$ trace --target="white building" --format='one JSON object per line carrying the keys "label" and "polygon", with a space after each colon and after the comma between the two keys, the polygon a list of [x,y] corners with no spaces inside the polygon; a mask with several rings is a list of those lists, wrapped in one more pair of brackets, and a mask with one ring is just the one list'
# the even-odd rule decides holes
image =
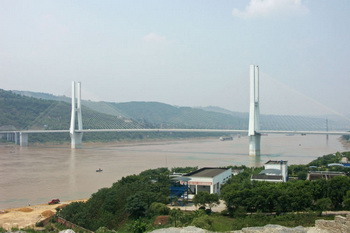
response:
{"label": "white building", "polygon": [[251,180],[261,181],[276,182],[286,182],[288,179],[288,166],[287,161],[277,161],[269,160],[269,161],[265,163],[264,167],[265,169],[258,174],[256,175],[252,175]]}
{"label": "white building", "polygon": [[188,177],[190,179],[187,183],[190,189],[196,194],[201,191],[205,191],[211,193],[209,194],[216,193],[220,194],[220,188],[222,184],[226,183],[227,180],[232,177],[232,172],[231,168],[212,168],[206,167],[184,175],[184,177]]}

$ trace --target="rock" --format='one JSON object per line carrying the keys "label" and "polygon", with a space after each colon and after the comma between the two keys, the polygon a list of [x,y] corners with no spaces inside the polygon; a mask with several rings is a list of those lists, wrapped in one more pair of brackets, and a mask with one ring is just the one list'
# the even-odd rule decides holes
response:
{"label": "rock", "polygon": [[243,228],[242,230],[238,231],[232,231],[235,233],[307,233],[308,229],[300,226],[292,228],[276,225],[269,224],[263,227],[251,227]]}
{"label": "rock", "polygon": [[76,233],[71,229],[67,229],[65,230],[58,232],[60,233]]}
{"label": "rock", "polygon": [[199,228],[192,226],[187,226],[189,227],[179,228],[175,228],[175,227],[159,229],[153,231],[150,233],[209,233],[209,231]]}

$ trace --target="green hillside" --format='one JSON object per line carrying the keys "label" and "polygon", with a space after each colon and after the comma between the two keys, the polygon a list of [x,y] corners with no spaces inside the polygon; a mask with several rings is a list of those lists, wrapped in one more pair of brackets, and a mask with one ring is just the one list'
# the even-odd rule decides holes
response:
{"label": "green hillside", "polygon": [[7,91],[0,89],[0,126],[13,126],[17,129],[26,129],[38,116],[54,104],[55,101],[35,99],[37,98],[26,97]]}
{"label": "green hillside", "polygon": [[[108,128],[196,128],[219,129],[248,129],[248,113],[233,112],[222,108],[212,106],[203,108],[179,107],[157,102],[128,102],[124,103],[98,102],[82,100],[83,110],[83,124],[85,129]],[[3,125],[13,125],[20,128],[59,129],[68,129],[70,118],[70,98],[63,96],[56,96],[49,94],[24,91],[15,91],[23,96],[16,95],[11,92],[7,98],[9,102],[6,110],[5,108],[0,109],[0,127]],[[270,130],[326,130],[326,119],[328,119],[328,126],[329,130],[348,130],[350,127],[350,121],[333,116],[315,117],[284,115],[266,115],[262,114],[260,119],[261,129]],[[26,106],[13,108],[8,106],[19,106],[22,104]],[[10,110],[19,113],[15,114],[10,113]],[[23,116],[28,113],[33,112],[27,117]],[[3,90],[2,93],[10,93]]]}
{"label": "green hillside", "polygon": [[246,129],[248,125],[247,118],[236,117],[226,114],[208,111],[205,110],[187,107],[178,107],[156,102],[130,102],[126,103],[114,103],[115,108],[124,114],[138,121],[150,124],[156,127],[167,128],[193,128],[216,129]]}
{"label": "green hillside", "polygon": [[[9,91],[0,90],[0,127],[10,125],[19,130],[28,129],[38,129],[45,130],[69,129],[70,124],[71,108],[69,103],[63,101],[47,100],[19,95]],[[116,128],[121,125],[125,128],[140,128],[139,124],[127,119],[113,115],[106,114],[94,111],[85,106],[82,108],[83,122],[84,128],[88,129],[111,128]]]}
{"label": "green hillside", "polygon": [[[48,100],[25,96],[13,93],[13,92],[0,89],[0,129],[5,130],[9,128],[20,130],[36,129],[37,130],[56,130],[69,129],[70,123],[71,108],[70,104],[66,101]],[[158,122],[153,119],[157,116],[165,119],[171,116],[162,113],[164,108],[158,109],[158,113],[153,115],[153,117],[147,117],[147,115],[142,109],[134,112],[130,111],[124,111],[117,108],[115,104],[111,103],[101,102],[83,101],[82,112],[84,129],[105,129],[136,128],[155,128],[162,124],[161,120]],[[195,137],[212,135],[214,134],[178,133],[150,133],[146,134],[140,133],[116,133],[110,132],[108,133],[84,133],[84,140],[91,141],[100,141],[153,138],[173,137]],[[65,141],[69,141],[69,135],[60,133],[56,134],[32,134],[29,138],[29,142]],[[127,117],[129,115],[135,115],[142,116],[135,119]],[[40,93],[40,97],[49,97],[53,100],[52,96]],[[163,105],[171,109],[177,109],[169,105]],[[91,108],[98,110],[99,112],[95,111]],[[147,103],[144,107],[148,108]]]}

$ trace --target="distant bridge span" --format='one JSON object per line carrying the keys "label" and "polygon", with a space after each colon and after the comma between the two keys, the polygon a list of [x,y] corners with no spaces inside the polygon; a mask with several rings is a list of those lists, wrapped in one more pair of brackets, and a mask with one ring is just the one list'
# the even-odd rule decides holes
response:
{"label": "distant bridge span", "polygon": [[[85,129],[81,130],[75,130],[75,133],[81,134],[84,133],[91,133],[114,132],[141,132],[139,133],[146,132],[193,132],[202,133],[200,132],[207,133],[242,133],[247,134],[248,130],[221,129],[220,129]],[[10,140],[15,141],[15,143],[24,146],[28,146],[28,135],[31,134],[54,133],[70,133],[70,130],[23,130],[21,131],[0,131],[0,135],[4,138],[5,137]],[[255,131],[255,135],[270,134],[299,134],[304,135],[308,134],[319,135],[350,135],[350,131],[287,131],[265,130]]]}
{"label": "distant bridge span", "polygon": [[[264,134],[299,134],[304,135],[308,134],[329,135],[350,135],[350,132],[344,131],[294,131],[260,130],[260,119],[259,96],[259,67],[251,64],[250,69],[250,101],[249,124],[249,129],[245,130],[229,129],[166,129],[162,128],[158,129],[83,129],[81,109],[81,90],[80,83],[72,82],[72,105],[70,129],[68,130],[36,130],[4,131],[0,131],[0,135],[3,139],[6,136],[8,141],[15,141],[15,143],[24,146],[28,146],[28,134],[47,133],[70,133],[71,139],[71,147],[74,148],[82,143],[82,139],[83,133],[115,132],[191,132],[222,133],[246,133],[249,137],[249,155],[260,155],[260,137]],[[76,118],[78,123],[78,127],[76,130]]]}
{"label": "distant bridge span", "polygon": [[[153,128],[154,129],[91,129],[75,130],[75,132],[80,133],[88,133],[111,132],[196,132],[201,133],[199,132],[212,133],[248,133],[248,130],[223,129],[166,129],[162,128],[157,129]],[[260,131],[255,131],[255,133],[260,135],[267,134],[299,134],[328,135],[350,135],[350,131],[291,131],[269,130],[262,130]],[[69,130],[23,130],[19,131],[0,131],[0,134],[13,133],[31,134],[42,133],[69,133]]]}

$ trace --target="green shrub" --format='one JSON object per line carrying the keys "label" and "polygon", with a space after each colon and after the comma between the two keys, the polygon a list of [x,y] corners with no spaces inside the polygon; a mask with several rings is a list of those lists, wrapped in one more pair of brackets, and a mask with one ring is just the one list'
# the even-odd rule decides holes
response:
{"label": "green shrub", "polygon": [[161,215],[168,215],[170,210],[170,208],[165,205],[165,204],[157,202],[153,202],[150,206],[147,211],[147,216],[151,217]]}
{"label": "green shrub", "polygon": [[146,231],[147,230],[147,226],[148,224],[143,221],[141,220],[143,219],[138,219],[136,220],[130,225],[129,230],[134,233],[142,233]]}
{"label": "green shrub", "polygon": [[247,213],[246,209],[242,206],[238,206],[234,211],[233,213],[233,217],[245,217]]}
{"label": "green shrub", "polygon": [[322,211],[329,210],[332,208],[332,202],[330,198],[320,198],[322,199],[318,199],[315,204],[316,209],[322,213]]}
{"label": "green shrub", "polygon": [[212,225],[213,223],[209,216],[205,215],[201,216],[197,218],[194,218],[191,224],[191,225],[195,225],[194,226],[208,230],[211,230],[212,229]]}

